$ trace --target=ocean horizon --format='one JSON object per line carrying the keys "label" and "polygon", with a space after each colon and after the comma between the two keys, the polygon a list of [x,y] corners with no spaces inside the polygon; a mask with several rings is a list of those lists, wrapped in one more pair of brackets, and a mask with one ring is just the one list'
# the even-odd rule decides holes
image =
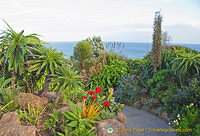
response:
{"label": "ocean horizon", "polygon": [[[120,55],[129,58],[142,58],[146,56],[148,52],[150,52],[152,48],[152,43],[138,42],[103,42],[104,44],[105,49],[109,52],[110,51],[112,51],[119,54]],[[52,41],[46,43],[50,43],[45,46],[50,46],[57,49],[57,51],[59,51],[63,52],[65,58],[71,58],[69,57],[73,55],[74,46],[75,47],[78,42],[78,41],[71,42],[57,41],[54,42]],[[175,46],[179,45],[183,46],[196,50],[200,52],[200,44],[184,44],[172,43],[169,45],[175,45]]]}

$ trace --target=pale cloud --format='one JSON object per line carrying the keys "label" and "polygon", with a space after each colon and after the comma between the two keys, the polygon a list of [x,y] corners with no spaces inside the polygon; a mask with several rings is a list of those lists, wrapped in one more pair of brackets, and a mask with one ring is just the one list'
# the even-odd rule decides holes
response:
{"label": "pale cloud", "polygon": [[[151,42],[151,38],[153,30],[152,26],[154,17],[154,12],[160,10],[163,16],[163,27],[166,28],[177,24],[190,26],[193,28],[200,28],[200,15],[199,17],[200,10],[196,7],[196,3],[190,2],[187,0],[154,0],[150,1],[146,0],[75,0],[28,0],[8,0],[0,2],[0,18],[4,19],[17,31],[24,29],[26,33],[37,33],[44,36],[41,39],[49,41],[74,41],[81,40],[87,37],[95,35],[99,35],[106,40],[125,41],[132,41]],[[0,22],[0,29],[4,29],[5,25],[1,19]],[[177,31],[173,31],[172,35],[176,35]],[[184,35],[190,35],[189,33]],[[137,37],[141,35],[141,38]],[[199,40],[195,40],[196,43]]]}

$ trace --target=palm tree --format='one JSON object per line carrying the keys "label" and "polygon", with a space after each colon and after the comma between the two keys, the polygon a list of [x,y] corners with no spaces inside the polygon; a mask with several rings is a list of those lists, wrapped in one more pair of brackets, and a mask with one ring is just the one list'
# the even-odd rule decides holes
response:
{"label": "palm tree", "polygon": [[40,74],[41,71],[45,71],[46,74],[44,87],[43,90],[42,90],[38,93],[41,94],[44,92],[44,94],[46,94],[49,87],[49,82],[51,73],[52,74],[54,74],[56,68],[57,70],[58,66],[62,64],[64,59],[63,57],[63,53],[61,52],[56,52],[56,49],[52,49],[51,47],[48,48],[44,46],[45,47],[40,46],[36,48],[33,48],[32,50],[33,54],[29,55],[31,56],[35,59],[33,60],[29,60],[28,59],[27,64],[31,66],[27,69],[30,71],[37,71],[36,74],[36,75]]}
{"label": "palm tree", "polygon": [[55,74],[52,74],[53,79],[55,79],[49,84],[53,85],[57,85],[55,86],[58,91],[57,90],[57,95],[56,95],[57,97],[54,103],[56,104],[60,97],[60,95],[59,94],[63,92],[63,91],[67,89],[69,91],[70,91],[81,86],[79,85],[82,85],[81,80],[81,76],[77,74],[79,73],[76,71],[75,71],[68,66],[65,65],[59,66],[56,71]]}
{"label": "palm tree", "polygon": [[36,36],[38,36],[37,34],[33,34],[27,35],[28,36],[23,35],[24,31],[23,29],[20,33],[15,32],[11,27],[6,21],[4,21],[6,24],[8,28],[5,32],[4,30],[2,34],[1,32],[1,50],[4,51],[5,55],[4,58],[5,56],[6,61],[8,61],[8,69],[9,71],[13,70],[12,81],[11,83],[14,88],[15,81],[17,77],[18,73],[21,76],[25,69],[25,65],[24,65],[27,58],[26,57],[27,54],[30,53],[30,48],[37,46],[41,44],[40,39]]}

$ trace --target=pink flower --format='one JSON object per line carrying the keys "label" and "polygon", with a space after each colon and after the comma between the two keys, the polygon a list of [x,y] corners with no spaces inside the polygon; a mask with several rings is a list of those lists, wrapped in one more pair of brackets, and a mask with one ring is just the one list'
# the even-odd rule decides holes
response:
{"label": "pink flower", "polygon": [[94,95],[97,93],[93,92],[93,96]]}

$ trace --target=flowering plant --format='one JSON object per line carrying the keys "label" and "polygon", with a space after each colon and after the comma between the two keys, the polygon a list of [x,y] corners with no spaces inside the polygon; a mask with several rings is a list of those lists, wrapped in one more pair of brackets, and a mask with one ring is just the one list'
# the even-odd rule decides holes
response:
{"label": "flowering plant", "polygon": [[102,101],[105,100],[106,97],[101,95],[102,91],[103,92],[101,88],[100,87],[96,87],[96,90],[95,91],[89,90],[91,91],[88,91],[87,95],[82,97],[84,99],[89,102],[90,101],[94,101],[94,99],[97,104],[102,104]]}

